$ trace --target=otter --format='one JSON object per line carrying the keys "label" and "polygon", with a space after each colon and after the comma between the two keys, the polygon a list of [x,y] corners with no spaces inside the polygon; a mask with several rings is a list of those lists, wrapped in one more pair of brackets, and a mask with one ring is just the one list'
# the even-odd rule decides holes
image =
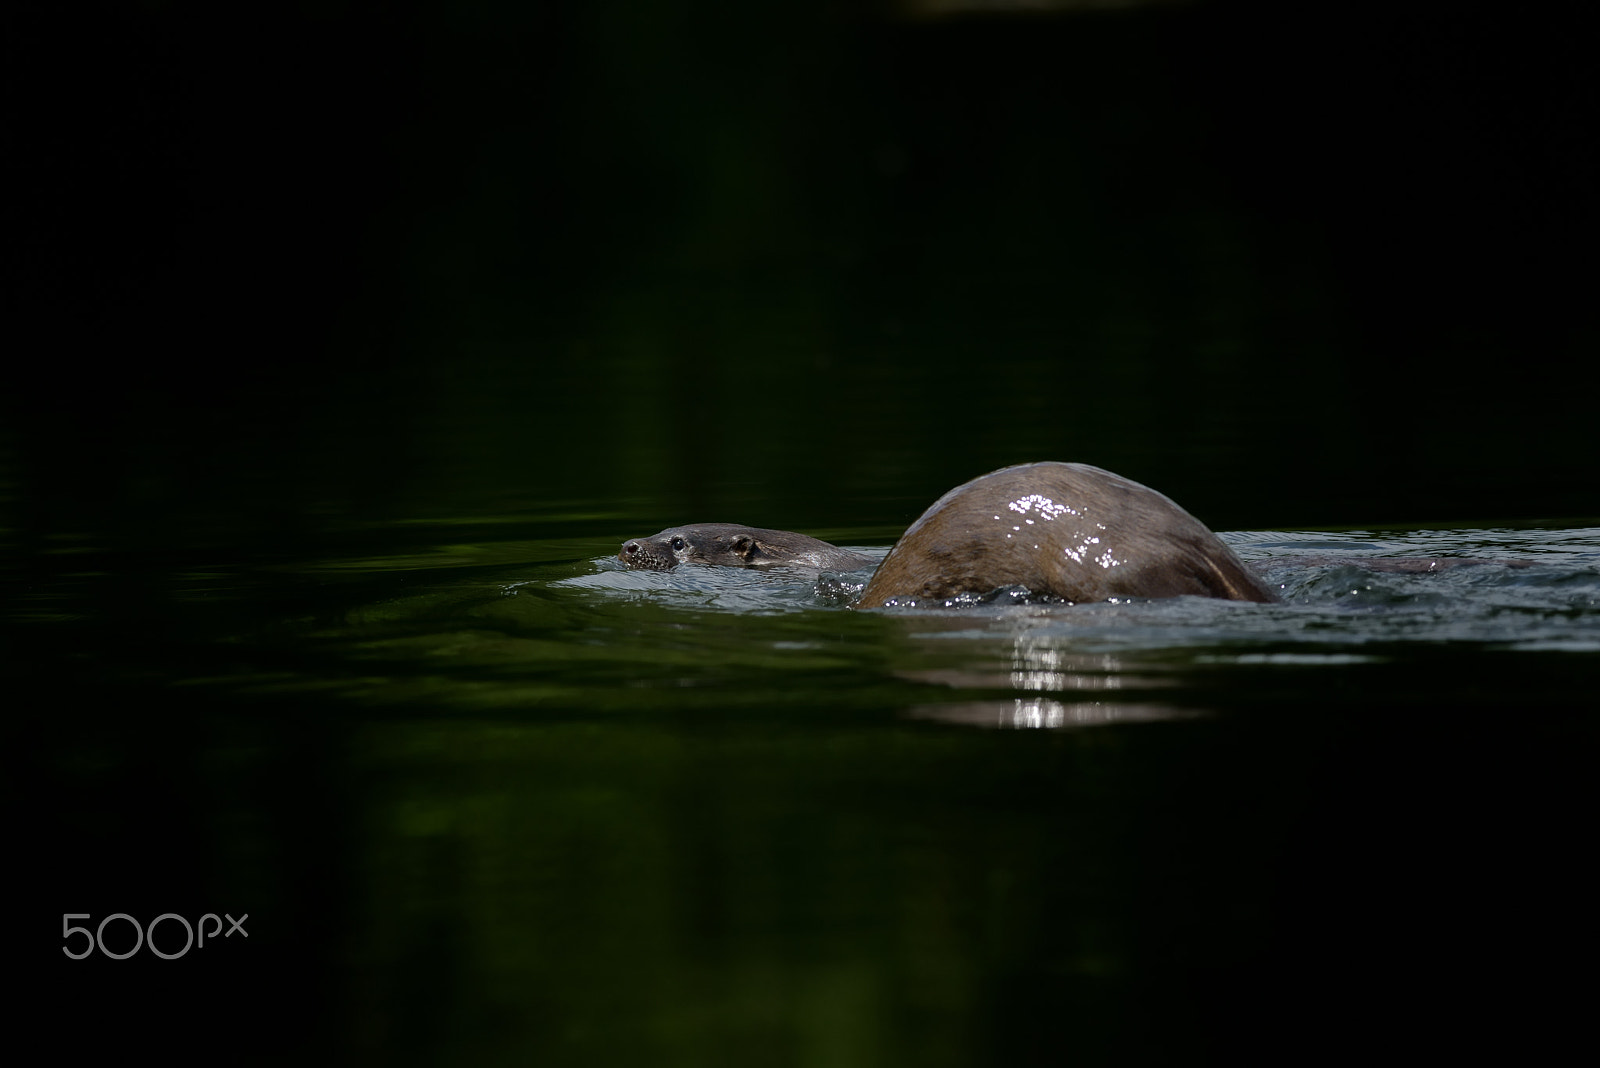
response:
{"label": "otter", "polygon": [[[1012,585],[1076,604],[1120,597],[1161,598],[1189,595],[1266,603],[1279,599],[1204,525],[1165,496],[1138,483],[1089,465],[1049,461],[1013,466],[986,474],[945,493],[908,528],[869,580],[855,608],[942,602],[963,594],[983,594]],[[802,534],[716,523],[670,528],[651,537],[626,541],[617,557],[631,569],[667,570],[683,562],[740,567],[793,566],[849,572],[872,564],[869,558]]]}
{"label": "otter", "polygon": [[962,594],[981,594],[1012,585],[1074,603],[1101,601],[1116,597],[1161,598],[1189,595],[1265,603],[1279,600],[1212,531],[1164,495],[1111,472],[1081,464],[1047,461],[1003,468],[956,487],[938,499],[908,528],[870,579],[855,607],[866,608],[945,601]]}
{"label": "otter", "polygon": [[[853,607],[873,608],[891,605],[941,604],[961,595],[981,595],[1012,586],[1073,603],[1132,597],[1153,599],[1189,595],[1262,603],[1280,600],[1210,529],[1162,494],[1133,481],[1090,465],[1048,461],[1006,467],[965,483],[942,496],[909,527],[876,570]],[[748,567],[787,565],[849,572],[872,564],[869,558],[802,534],[727,524],[698,524],[623,543],[619,557],[629,568],[667,570],[682,562]],[[1429,572],[1490,563],[1517,568],[1533,567],[1533,561],[1450,558],[1394,558],[1276,557],[1253,565],[1260,572],[1288,566],[1342,564],[1383,572]]]}
{"label": "otter", "polygon": [[618,557],[629,569],[668,570],[682,563],[748,567],[793,566],[822,570],[851,571],[870,565],[872,559],[820,540],[792,532],[722,523],[705,523],[667,529],[647,538],[633,539],[624,543]]}

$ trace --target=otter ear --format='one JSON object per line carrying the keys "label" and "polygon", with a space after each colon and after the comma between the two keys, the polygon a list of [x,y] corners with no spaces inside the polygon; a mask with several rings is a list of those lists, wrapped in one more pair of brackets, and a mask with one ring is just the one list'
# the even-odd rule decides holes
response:
{"label": "otter ear", "polygon": [[741,558],[748,564],[759,552],[759,545],[753,538],[747,535],[738,535],[731,542],[729,546],[731,552]]}

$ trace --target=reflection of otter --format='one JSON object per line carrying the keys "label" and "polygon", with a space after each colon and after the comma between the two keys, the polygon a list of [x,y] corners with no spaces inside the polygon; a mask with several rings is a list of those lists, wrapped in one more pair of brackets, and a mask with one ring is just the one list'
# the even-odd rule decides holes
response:
{"label": "reflection of otter", "polygon": [[757,567],[784,565],[841,571],[856,570],[872,563],[869,558],[807,536],[785,531],[748,527],[734,524],[708,523],[667,529],[651,537],[631,540],[624,544],[617,557],[631,569],[668,570],[683,562],[728,566]]}
{"label": "reflection of otter", "polygon": [[1004,468],[954,488],[929,507],[899,540],[868,583],[856,607],[936,601],[1013,586],[1075,602],[1103,601],[1115,597],[1159,598],[1188,595],[1270,603],[1276,598],[1208,528],[1160,493],[1106,471],[1082,464],[1043,462]]}

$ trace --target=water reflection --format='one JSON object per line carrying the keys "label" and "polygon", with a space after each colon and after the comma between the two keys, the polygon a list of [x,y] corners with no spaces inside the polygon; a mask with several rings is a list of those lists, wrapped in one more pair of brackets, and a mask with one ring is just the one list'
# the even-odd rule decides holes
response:
{"label": "water reflection", "polygon": [[1121,703],[1105,701],[1079,701],[1065,702],[1049,698],[1001,700],[913,706],[906,714],[911,718],[932,720],[964,726],[1005,729],[1052,729],[1100,726],[1121,723],[1169,720],[1195,717],[1199,713],[1175,706],[1152,703]]}
{"label": "water reflection", "polygon": [[[1050,729],[1096,726],[1119,723],[1189,718],[1197,714],[1191,709],[1156,701],[1118,699],[1123,691],[1141,691],[1174,685],[1172,679],[1153,670],[1153,664],[1133,664],[1124,656],[1102,652],[1087,653],[1074,649],[1071,641],[1063,635],[1031,630],[1011,636],[1009,669],[941,669],[903,673],[906,678],[962,689],[1027,691],[1030,695],[945,703],[921,703],[907,710],[910,717],[985,728]],[[1070,700],[1049,694],[1074,695]]]}

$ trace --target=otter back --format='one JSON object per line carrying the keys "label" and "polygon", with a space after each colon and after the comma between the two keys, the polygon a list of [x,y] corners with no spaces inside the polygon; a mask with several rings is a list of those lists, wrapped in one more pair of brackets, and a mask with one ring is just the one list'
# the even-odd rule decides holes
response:
{"label": "otter back", "polygon": [[1162,494],[1110,472],[1080,463],[1042,462],[1003,468],[957,487],[938,499],[901,537],[867,585],[856,607],[881,607],[891,600],[901,603],[935,601],[1017,585],[1071,602],[1094,602],[1116,597],[1163,598],[1187,594],[1268,603],[1277,599],[1207,527]]}

